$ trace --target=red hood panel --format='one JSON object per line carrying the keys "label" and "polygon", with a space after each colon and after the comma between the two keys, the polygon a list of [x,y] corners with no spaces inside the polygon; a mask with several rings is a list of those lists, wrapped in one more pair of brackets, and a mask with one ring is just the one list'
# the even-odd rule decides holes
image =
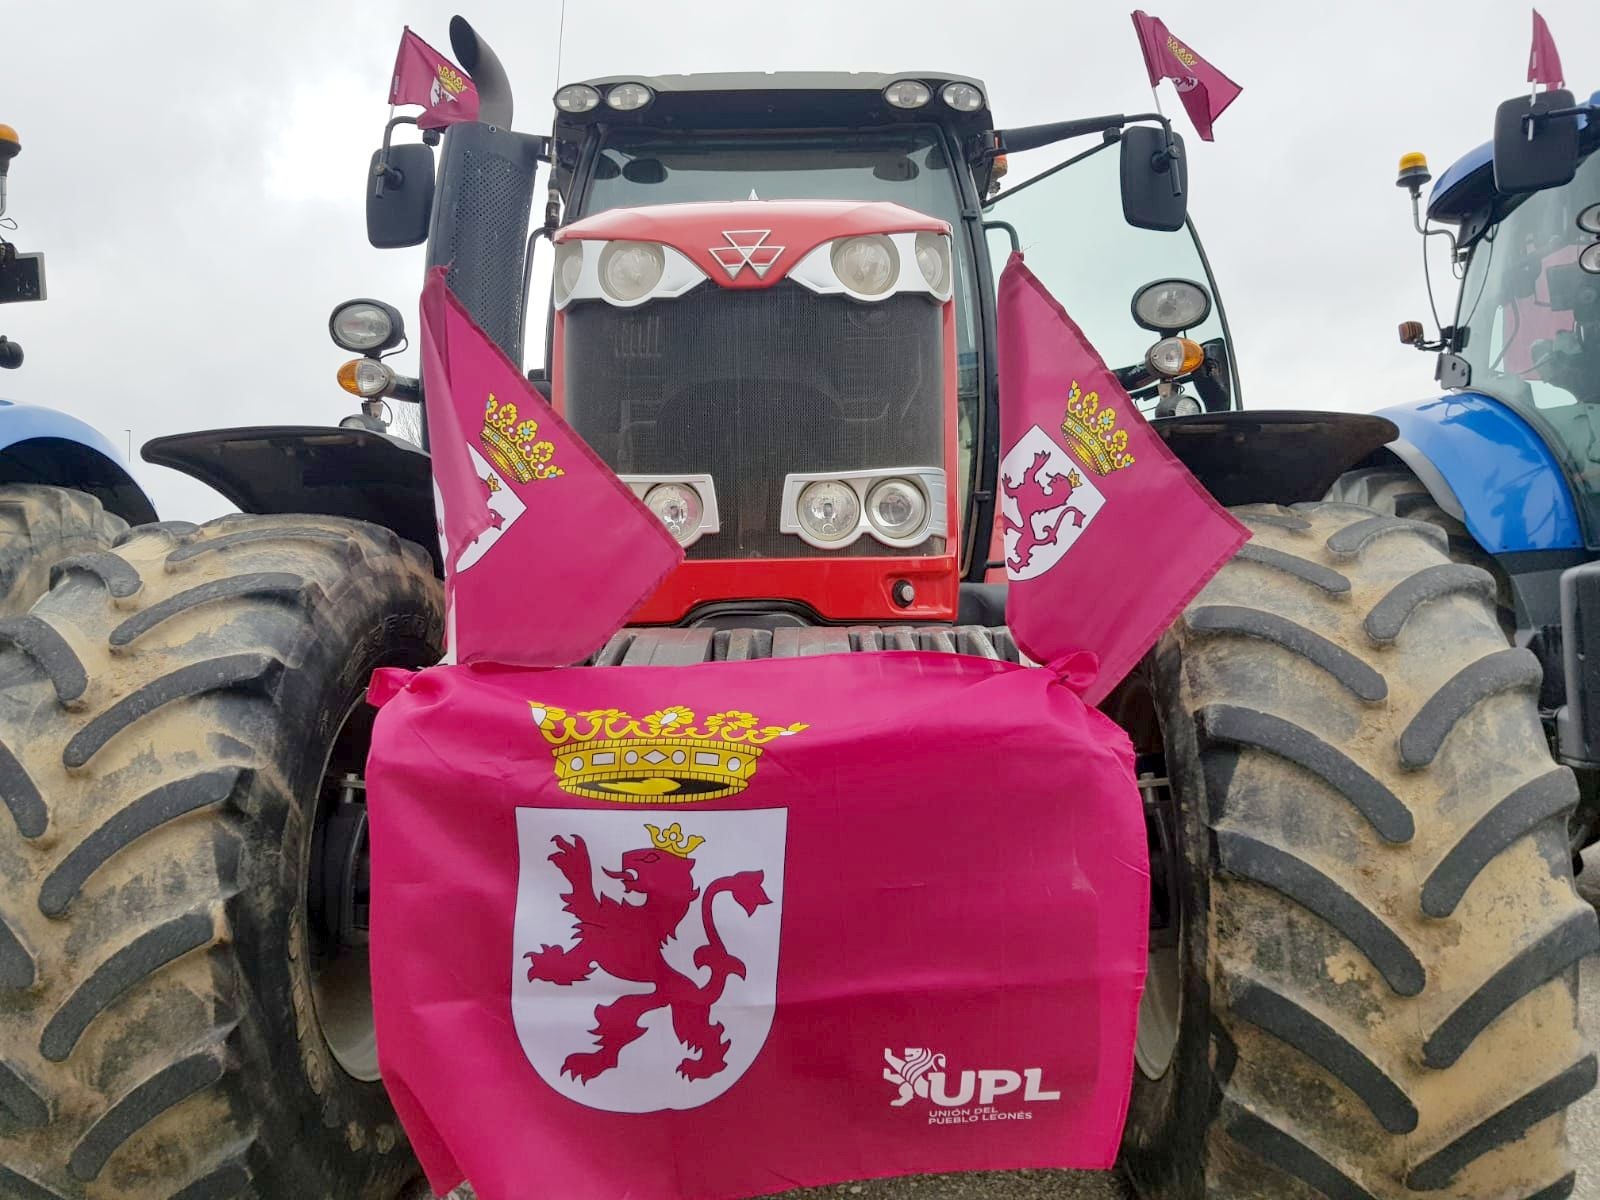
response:
{"label": "red hood panel", "polygon": [[885,202],[755,201],[685,203],[605,211],[558,230],[553,240],[643,240],[669,245],[689,258],[720,286],[732,288],[765,288],[785,277],[790,269],[819,244],[835,238],[874,233],[949,232],[948,223],[896,204]]}

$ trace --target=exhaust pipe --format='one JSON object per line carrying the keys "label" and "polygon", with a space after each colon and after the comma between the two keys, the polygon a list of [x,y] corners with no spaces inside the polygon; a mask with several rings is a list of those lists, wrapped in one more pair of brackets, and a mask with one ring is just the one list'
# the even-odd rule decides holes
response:
{"label": "exhaust pipe", "polygon": [[502,65],[493,51],[464,18],[458,15],[451,18],[449,29],[452,48],[457,60],[470,77],[477,90],[479,99],[479,121],[504,129],[511,129],[513,114],[513,98],[508,78]]}

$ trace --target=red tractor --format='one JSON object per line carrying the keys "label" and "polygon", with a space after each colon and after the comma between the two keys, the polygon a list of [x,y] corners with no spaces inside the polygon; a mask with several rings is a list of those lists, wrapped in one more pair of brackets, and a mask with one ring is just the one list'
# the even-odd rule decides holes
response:
{"label": "red tractor", "polygon": [[[492,51],[458,18],[451,39],[481,98],[480,121],[451,126],[441,141],[380,150],[369,195],[369,235],[376,246],[422,245],[489,336],[522,362],[534,248],[552,241],[553,294],[535,383],[686,547],[687,562],[596,661],[635,664],[921,648],[1014,658],[995,543],[1001,494],[994,290],[997,266],[1015,244],[1097,345],[1174,452],[1254,534],[1106,704],[1140,751],[1154,890],[1151,941],[1123,1163],[1142,1195],[1515,1198],[1571,1194],[1564,1113],[1596,1080],[1575,1007],[1577,963],[1596,944],[1595,917],[1574,893],[1565,827],[1577,790],[1540,729],[1537,663],[1500,632],[1488,575],[1452,561],[1437,527],[1322,499],[1342,473],[1374,462],[1395,427],[1366,415],[1241,410],[1229,331],[1186,206],[1183,144],[1151,114],[997,130],[980,81],[941,74],[753,74],[593,80],[561,88],[551,136],[514,132],[509,84]],[[341,427],[228,429],[159,440],[144,455],[211,482],[245,512],[204,525],[151,524],[71,563],[28,614],[0,625],[0,861],[11,883],[0,903],[0,1194],[34,1197],[388,1196],[416,1172],[378,1075],[366,983],[365,684],[374,667],[433,663],[441,651],[439,560],[427,456],[383,431],[382,400],[417,396],[381,359],[404,335],[393,307],[358,300],[334,312],[334,340],[363,355],[343,373],[366,407]],[[1004,155],[1080,137],[1088,148],[1000,192]]]}

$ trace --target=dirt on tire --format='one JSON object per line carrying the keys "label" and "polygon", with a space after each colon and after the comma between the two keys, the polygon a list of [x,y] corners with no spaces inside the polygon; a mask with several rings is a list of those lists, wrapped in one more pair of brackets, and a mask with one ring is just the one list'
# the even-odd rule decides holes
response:
{"label": "dirt on tire", "polygon": [[1550,759],[1535,700],[1542,672],[1531,653],[1508,646],[1494,612],[1495,581],[1482,569],[1451,561],[1446,534],[1434,525],[1342,503],[1235,509],[1254,537],[1197,598],[1157,651],[1168,764],[1183,824],[1184,1000],[1177,1058],[1162,1079],[1137,1078],[1125,1158],[1143,1195],[1166,1197],[1315,1197],[1392,1200],[1424,1193],[1460,1200],[1550,1200],[1571,1194],[1575,1170],[1565,1142],[1565,1111],[1596,1083],[1596,1058],[1578,1029],[1577,964],[1600,945],[1594,911],[1575,894],[1564,828],[1578,792],[1571,773]]}
{"label": "dirt on tire", "polygon": [[330,803],[328,775],[360,768],[364,748],[346,735],[362,721],[364,689],[373,667],[436,661],[442,628],[441,594],[426,553],[381,528],[332,518],[235,516],[196,526],[147,526],[131,531],[116,548],[76,556],[24,619],[27,634],[0,643],[0,971],[0,1197],[152,1200],[284,1196],[390,1197],[417,1169],[380,1082],[346,1074],[330,1050],[314,1004],[320,942],[307,920],[307,880],[318,807]]}

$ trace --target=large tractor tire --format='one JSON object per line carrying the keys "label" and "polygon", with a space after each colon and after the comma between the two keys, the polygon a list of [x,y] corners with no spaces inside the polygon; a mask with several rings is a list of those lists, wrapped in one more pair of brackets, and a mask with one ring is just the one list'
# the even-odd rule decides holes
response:
{"label": "large tractor tire", "polygon": [[1495,619],[1491,579],[1450,559],[1439,528],[1339,503],[1236,509],[1254,537],[1203,591],[1155,652],[1148,726],[1160,732],[1171,789],[1149,788],[1178,852],[1167,901],[1180,922],[1153,957],[1123,1159],[1142,1195],[1180,1200],[1257,1197],[1401,1200],[1425,1193],[1460,1200],[1555,1200],[1574,1191],[1564,1112],[1596,1083],[1596,1059],[1578,1030],[1578,961],[1600,945],[1594,911],[1575,894],[1563,829],[1577,786],[1548,754],[1534,700],[1540,673],[1532,654],[1508,647]]}
{"label": "large tractor tire", "polygon": [[0,484],[0,620],[21,615],[49,588],[53,570],[66,560],[106,551],[128,530],[125,521],[105,511],[98,500],[84,492],[42,485]]}
{"label": "large tractor tire", "polygon": [[436,662],[442,630],[441,595],[425,552],[378,527],[330,518],[230,516],[206,525],[137,528],[114,550],[83,555],[60,570],[58,584],[0,636],[0,1100],[0,1196],[12,1200],[225,1200],[230,1197],[392,1197],[416,1172],[414,1161],[378,1078],[364,965],[361,857],[354,833],[371,711],[362,698],[374,667]]}

